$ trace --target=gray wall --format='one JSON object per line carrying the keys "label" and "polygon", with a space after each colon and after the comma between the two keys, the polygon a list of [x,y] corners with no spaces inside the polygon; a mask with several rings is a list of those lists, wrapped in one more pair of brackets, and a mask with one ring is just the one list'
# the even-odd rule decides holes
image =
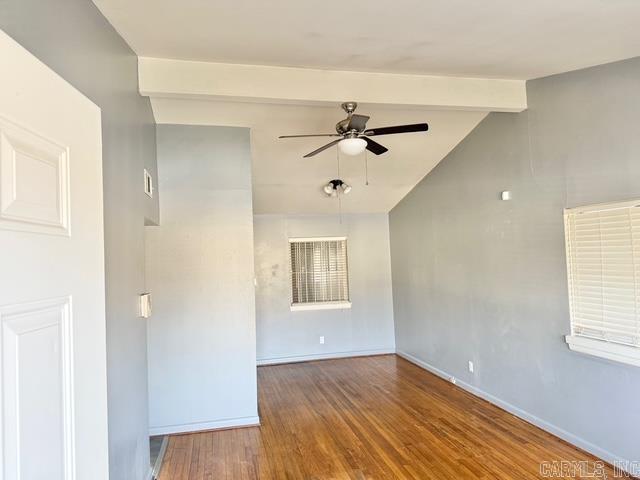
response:
{"label": "gray wall", "polygon": [[142,479],[149,469],[147,395],[146,323],[137,318],[136,295],[144,290],[144,217],[157,220],[157,197],[151,201],[142,191],[143,165],[155,172],[155,126],[149,102],[138,95],[136,56],[89,0],[0,0],[0,28],[11,36],[88,97],[102,109],[105,228],[108,389],[110,460],[110,475],[114,480]]}
{"label": "gray wall", "polygon": [[[332,356],[393,352],[395,347],[394,334],[388,220],[387,214],[363,214],[359,215],[345,215],[341,223],[338,215],[312,215],[304,216],[258,215],[254,217],[255,240],[257,347],[258,361],[281,361]],[[288,239],[292,237],[313,237],[318,236],[348,236],[349,281],[352,309],[290,312],[291,293],[289,247]],[[319,336],[325,336],[325,344],[319,344]]]}
{"label": "gray wall", "polygon": [[[640,369],[570,352],[562,337],[570,331],[562,214],[564,207],[640,197],[640,90],[640,59],[627,61],[532,81],[527,83],[529,110],[520,114],[491,114],[390,213],[390,225],[397,349],[447,375],[453,375],[480,393],[610,461],[617,457],[640,461]],[[499,201],[502,190],[512,190],[513,201]],[[467,371],[467,360],[475,361],[475,375]]]}
{"label": "gray wall", "polygon": [[150,424],[153,433],[188,431],[257,422],[257,399],[253,235],[250,140],[248,129],[170,125],[159,125],[157,139],[161,197],[161,227],[146,227],[147,284],[153,296],[154,311],[149,324],[148,352],[149,357]]}

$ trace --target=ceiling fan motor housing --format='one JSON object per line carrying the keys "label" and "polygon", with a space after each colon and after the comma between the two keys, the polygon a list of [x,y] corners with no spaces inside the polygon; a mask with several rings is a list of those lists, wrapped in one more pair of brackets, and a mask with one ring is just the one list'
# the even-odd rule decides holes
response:
{"label": "ceiling fan motor housing", "polygon": [[336,124],[336,131],[340,134],[345,135],[348,131],[348,127],[350,119],[346,118],[347,119],[342,120]]}

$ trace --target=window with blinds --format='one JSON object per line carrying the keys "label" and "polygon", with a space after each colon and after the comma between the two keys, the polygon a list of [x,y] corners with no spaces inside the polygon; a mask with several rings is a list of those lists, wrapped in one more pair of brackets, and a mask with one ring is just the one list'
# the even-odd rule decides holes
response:
{"label": "window with blinds", "polygon": [[347,258],[347,240],[343,237],[335,237],[331,238],[318,238],[290,239],[291,278],[292,294],[292,309],[327,308],[342,308],[350,306],[349,299],[348,265]]}
{"label": "window with blinds", "polygon": [[640,365],[640,201],[575,208],[565,210],[565,229],[572,335],[566,339],[572,349],[594,354],[607,358]]}

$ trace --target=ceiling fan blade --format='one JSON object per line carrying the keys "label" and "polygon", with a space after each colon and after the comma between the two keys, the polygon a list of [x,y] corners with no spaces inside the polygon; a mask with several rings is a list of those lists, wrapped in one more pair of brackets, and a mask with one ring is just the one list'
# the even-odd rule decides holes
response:
{"label": "ceiling fan blade", "polygon": [[340,140],[335,140],[309,153],[302,158],[307,158],[315,155],[335,145],[341,141],[343,139],[338,139]]}
{"label": "ceiling fan blade", "polygon": [[388,151],[388,148],[387,148],[371,139],[366,137],[360,137],[362,138],[367,142],[367,146],[366,149],[370,151],[376,155],[380,155]]}
{"label": "ceiling fan blade", "polygon": [[428,123],[421,123],[419,124],[414,124],[398,126],[385,127],[370,129],[365,131],[363,135],[372,136],[384,135],[393,134],[404,133],[428,131]]}
{"label": "ceiling fan blade", "polygon": [[294,135],[285,135],[277,137],[281,139],[286,138],[297,138],[318,137],[329,137],[342,136],[336,133],[332,133],[334,134],[314,134]]}
{"label": "ceiling fan blade", "polygon": [[364,115],[354,114],[351,115],[347,129],[348,131],[355,130],[361,132],[366,128],[366,124],[370,117]]}

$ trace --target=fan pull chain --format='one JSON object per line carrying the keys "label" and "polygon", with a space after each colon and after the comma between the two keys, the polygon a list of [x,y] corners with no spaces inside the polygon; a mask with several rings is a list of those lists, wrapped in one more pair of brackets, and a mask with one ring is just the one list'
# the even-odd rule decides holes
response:
{"label": "fan pull chain", "polygon": [[366,149],[365,152],[365,185],[367,186],[369,185],[368,172],[368,154]]}
{"label": "fan pull chain", "polygon": [[[337,192],[336,190],[339,209],[339,223],[342,224],[342,211],[341,198],[341,194]],[[340,179],[340,149],[336,147],[337,165],[337,179]]]}

